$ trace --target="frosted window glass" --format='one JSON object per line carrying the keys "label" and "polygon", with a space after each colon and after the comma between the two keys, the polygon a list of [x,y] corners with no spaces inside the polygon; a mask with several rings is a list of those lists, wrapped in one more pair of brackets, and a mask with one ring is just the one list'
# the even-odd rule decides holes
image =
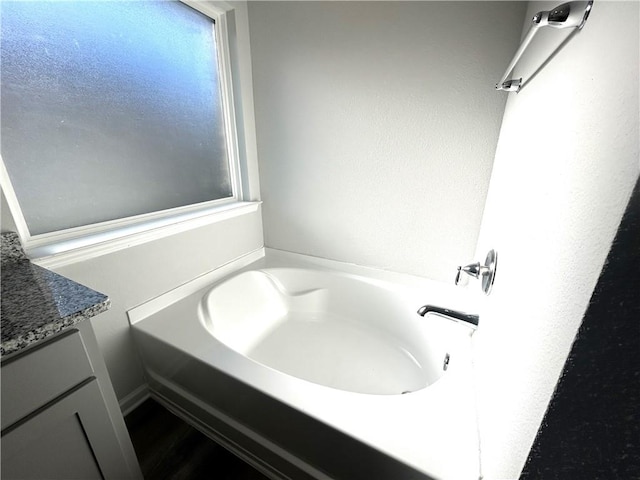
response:
{"label": "frosted window glass", "polygon": [[1,99],[2,156],[31,234],[39,234],[233,196],[224,129],[213,20],[180,3],[171,1],[1,1]]}

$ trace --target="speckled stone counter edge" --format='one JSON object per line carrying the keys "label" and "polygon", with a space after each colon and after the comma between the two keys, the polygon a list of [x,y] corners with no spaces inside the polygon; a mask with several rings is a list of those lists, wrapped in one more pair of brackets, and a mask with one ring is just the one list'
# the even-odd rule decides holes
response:
{"label": "speckled stone counter edge", "polygon": [[26,334],[3,342],[0,346],[0,357],[10,354],[23,349],[32,344],[62,331],[82,321],[104,312],[110,308],[111,304],[110,299],[106,300],[89,308],[66,317],[34,329]]}
{"label": "speckled stone counter edge", "polygon": [[23,260],[28,260],[22,246],[18,234],[11,232],[1,233],[0,248],[0,256],[2,264]]}
{"label": "speckled stone counter edge", "polygon": [[[26,334],[17,336],[0,344],[0,358],[21,350],[34,343],[56,334],[82,321],[104,312],[110,308],[111,304],[110,299],[106,297],[104,300],[87,308],[33,329]],[[0,256],[3,266],[12,262],[29,261],[20,243],[19,236],[13,232],[3,232],[0,236]]]}

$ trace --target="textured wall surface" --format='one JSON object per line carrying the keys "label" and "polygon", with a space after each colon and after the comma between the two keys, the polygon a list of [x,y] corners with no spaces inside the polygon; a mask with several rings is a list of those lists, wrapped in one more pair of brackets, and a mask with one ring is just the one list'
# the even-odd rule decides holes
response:
{"label": "textured wall surface", "polygon": [[269,247],[452,282],[456,265],[472,260],[480,225],[505,99],[492,89],[517,46],[526,4],[517,2],[250,2],[249,7],[261,189],[264,206],[265,243]]}
{"label": "textured wall surface", "polygon": [[[481,326],[474,335],[482,469],[485,480],[518,478],[572,344],[639,172],[639,10],[638,2],[596,2],[584,28],[517,94],[510,93],[505,111],[477,253],[480,258],[491,247],[499,252],[498,270],[493,292],[484,302]],[[531,55],[523,60],[522,73],[526,79],[537,63],[547,58],[564,32],[550,29],[558,35],[533,39]],[[532,2],[527,17],[556,5],[550,2]]]}
{"label": "textured wall surface", "polygon": [[640,340],[640,182],[638,181],[580,328],[522,474],[521,480],[557,480],[585,478],[595,480],[626,479],[640,479],[640,359],[638,352]]}

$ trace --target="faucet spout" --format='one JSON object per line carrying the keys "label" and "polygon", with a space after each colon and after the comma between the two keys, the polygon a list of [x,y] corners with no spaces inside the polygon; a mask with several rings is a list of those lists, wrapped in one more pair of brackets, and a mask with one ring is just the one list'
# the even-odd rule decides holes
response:
{"label": "faucet spout", "polygon": [[418,315],[423,316],[423,317],[428,313],[432,313],[452,319],[468,323],[476,327],[479,325],[479,316],[474,314],[470,314],[458,311],[448,309],[431,305],[424,305],[417,311]]}

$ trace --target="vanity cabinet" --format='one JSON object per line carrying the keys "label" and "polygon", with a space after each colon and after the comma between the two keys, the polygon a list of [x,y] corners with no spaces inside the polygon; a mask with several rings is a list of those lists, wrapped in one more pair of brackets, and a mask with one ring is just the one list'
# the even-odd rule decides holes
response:
{"label": "vanity cabinet", "polygon": [[89,321],[85,320],[55,336],[35,344],[31,347],[2,359],[1,468],[3,479],[135,479],[141,479],[142,475],[131,442],[92,329]]}

